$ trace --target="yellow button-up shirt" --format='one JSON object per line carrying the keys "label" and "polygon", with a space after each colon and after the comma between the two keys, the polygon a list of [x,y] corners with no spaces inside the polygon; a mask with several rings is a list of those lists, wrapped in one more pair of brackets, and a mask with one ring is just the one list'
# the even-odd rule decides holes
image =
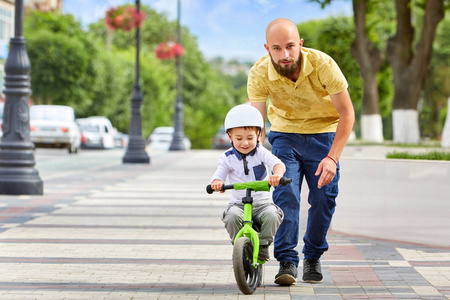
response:
{"label": "yellow button-up shirt", "polygon": [[292,133],[312,134],[330,132],[335,132],[339,119],[339,115],[331,101],[330,94],[337,94],[347,89],[348,84],[337,63],[328,55],[318,50],[302,47],[301,52],[301,69],[299,79],[295,82],[278,74],[274,67],[268,54],[259,60],[251,69],[248,78],[247,88],[248,96],[251,102],[266,102],[269,97],[269,104],[267,114],[272,126],[270,130]]}

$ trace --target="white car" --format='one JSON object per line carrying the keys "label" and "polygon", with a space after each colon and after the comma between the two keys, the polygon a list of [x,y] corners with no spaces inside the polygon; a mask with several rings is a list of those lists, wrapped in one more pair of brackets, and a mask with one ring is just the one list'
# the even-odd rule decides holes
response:
{"label": "white car", "polygon": [[77,119],[82,135],[82,148],[88,148],[111,149],[115,147],[115,136],[116,132],[109,119],[105,117],[99,116],[93,116],[93,117]]}
{"label": "white car", "polygon": [[[150,136],[148,140],[150,150],[159,151],[168,151],[172,142],[174,132],[174,128],[172,127],[157,127]],[[186,137],[185,137],[183,143],[184,141],[185,150],[190,150],[191,146],[191,144],[190,140]]]}
{"label": "white car", "polygon": [[81,133],[78,126],[75,121],[75,116],[73,108],[68,106],[50,105],[34,105],[30,107],[30,139],[37,147],[46,146],[67,148],[69,153],[77,153],[80,148],[81,142]]}

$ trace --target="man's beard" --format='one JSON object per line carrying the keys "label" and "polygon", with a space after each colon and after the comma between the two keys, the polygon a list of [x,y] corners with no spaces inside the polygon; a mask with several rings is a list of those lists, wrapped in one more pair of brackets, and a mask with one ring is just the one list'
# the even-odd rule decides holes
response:
{"label": "man's beard", "polygon": [[271,60],[274,67],[278,74],[287,78],[291,79],[296,73],[299,69],[301,64],[301,51],[296,61],[292,65],[282,66],[281,63],[287,61],[292,62],[295,60],[291,59],[279,60],[277,64],[273,59],[272,55],[270,53]]}

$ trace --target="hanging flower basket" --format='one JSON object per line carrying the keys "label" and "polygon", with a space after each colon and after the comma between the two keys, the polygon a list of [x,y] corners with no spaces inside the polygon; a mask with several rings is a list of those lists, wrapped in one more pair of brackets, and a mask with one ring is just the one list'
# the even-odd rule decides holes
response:
{"label": "hanging flower basket", "polygon": [[185,51],[185,49],[179,44],[172,42],[165,42],[158,44],[158,45],[155,50],[156,57],[161,60],[169,59],[173,59],[177,57],[178,56],[183,56]]}
{"label": "hanging flower basket", "polygon": [[120,6],[111,8],[106,12],[105,23],[107,27],[114,31],[115,30],[120,30],[129,31],[134,28],[138,27],[140,28],[145,18],[145,12],[138,12],[134,6],[126,5],[124,6]]}

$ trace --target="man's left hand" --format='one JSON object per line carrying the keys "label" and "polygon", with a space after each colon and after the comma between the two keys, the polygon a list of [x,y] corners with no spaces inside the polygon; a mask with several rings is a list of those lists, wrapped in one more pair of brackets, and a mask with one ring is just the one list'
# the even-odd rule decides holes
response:
{"label": "man's left hand", "polygon": [[320,177],[318,181],[318,187],[319,189],[324,186],[330,183],[333,179],[336,173],[337,167],[336,163],[331,159],[327,157],[325,157],[320,163],[316,171],[315,175]]}

